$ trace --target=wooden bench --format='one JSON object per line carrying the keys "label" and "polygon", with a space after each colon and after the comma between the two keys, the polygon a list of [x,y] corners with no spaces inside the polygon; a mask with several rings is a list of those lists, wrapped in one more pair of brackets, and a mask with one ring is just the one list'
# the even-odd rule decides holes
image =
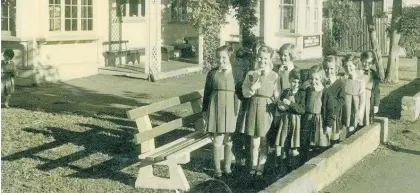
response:
{"label": "wooden bench", "polygon": [[[175,189],[187,191],[190,187],[189,184],[181,167],[180,164],[185,164],[189,162],[191,152],[211,143],[210,134],[204,131],[204,123],[201,110],[202,106],[202,102],[203,90],[172,98],[128,111],[127,114],[128,118],[136,122],[139,133],[135,135],[135,142],[140,152],[139,159],[141,160],[141,164],[135,184],[135,187],[159,189]],[[149,115],[182,104],[186,105],[192,109],[192,114],[163,124],[155,127],[152,126]],[[187,126],[194,123],[195,131],[187,135],[156,148],[155,145],[155,138],[178,128]],[[153,175],[153,165],[166,165],[169,169],[169,179],[156,176]]]}
{"label": "wooden bench", "polygon": [[[117,41],[103,42],[102,44],[104,48],[104,52],[105,64],[107,66],[116,66],[116,59],[119,57],[125,57],[126,61],[126,63],[132,62],[134,65],[136,61],[140,64],[140,57],[141,55],[145,56],[145,48],[140,47],[138,48],[127,48],[127,46],[128,40],[124,40],[122,41]],[[121,49],[120,51],[118,45],[121,44]]]}

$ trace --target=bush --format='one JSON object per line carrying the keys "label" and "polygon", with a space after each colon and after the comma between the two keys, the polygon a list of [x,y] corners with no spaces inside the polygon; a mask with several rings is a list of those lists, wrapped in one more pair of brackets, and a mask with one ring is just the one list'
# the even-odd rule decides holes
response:
{"label": "bush", "polygon": [[402,16],[400,22],[400,28],[401,38],[399,43],[401,47],[405,48],[407,56],[413,56],[415,51],[416,50],[420,50],[420,43],[419,45],[420,39],[420,6],[414,6],[412,7],[404,7],[402,11]]}
{"label": "bush", "polygon": [[338,45],[342,39],[347,37],[347,34],[356,34],[361,32],[360,26],[357,25],[359,12],[355,4],[348,0],[336,1],[338,0],[327,0],[325,7],[326,12],[323,14],[330,14],[332,22],[332,26],[328,26],[327,23],[324,23],[323,28],[324,35],[323,40],[323,54],[327,55],[338,52],[342,52],[349,51],[348,49]]}

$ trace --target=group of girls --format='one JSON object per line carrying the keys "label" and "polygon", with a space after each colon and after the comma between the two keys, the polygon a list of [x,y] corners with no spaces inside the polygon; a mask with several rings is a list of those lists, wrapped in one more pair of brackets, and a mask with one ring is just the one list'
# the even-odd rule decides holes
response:
{"label": "group of girls", "polygon": [[[206,122],[206,130],[213,134],[213,158],[215,170],[215,177],[219,178],[224,174],[228,176],[232,174],[232,161],[234,156],[237,165],[246,166],[250,175],[262,176],[268,155],[275,155],[275,163],[285,163],[291,159],[298,160],[298,165],[303,164],[314,155],[343,140],[360,128],[371,123],[373,119],[373,115],[378,112],[380,92],[378,74],[374,69],[376,60],[374,54],[370,51],[363,52],[360,57],[348,55],[342,60],[335,56],[327,56],[322,63],[315,65],[308,70],[302,70],[296,67],[293,62],[295,58],[295,47],[292,43],[281,46],[278,52],[279,63],[274,64],[273,59],[275,54],[273,49],[258,41],[252,44],[251,49],[243,48],[238,51],[234,58],[232,49],[228,46],[219,47],[216,52],[217,64],[207,75],[204,91],[203,104],[203,115]],[[345,73],[339,74],[343,68]]]}

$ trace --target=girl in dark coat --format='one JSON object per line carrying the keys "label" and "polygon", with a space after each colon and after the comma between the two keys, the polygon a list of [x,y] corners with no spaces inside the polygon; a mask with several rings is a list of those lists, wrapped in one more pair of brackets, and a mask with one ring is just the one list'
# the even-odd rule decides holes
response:
{"label": "girl in dark coat", "polygon": [[345,138],[342,137],[340,138],[342,128],[341,123],[341,119],[342,109],[344,105],[344,87],[343,80],[339,79],[337,75],[340,67],[335,56],[328,56],[323,63],[323,67],[325,72],[326,78],[324,82],[325,91],[323,99],[323,108],[325,113],[324,116],[324,123],[327,131],[330,135],[331,142],[334,143]]}
{"label": "girl in dark coat", "polygon": [[278,108],[280,112],[280,120],[276,138],[276,156],[282,156],[283,159],[286,158],[286,154],[290,148],[289,155],[291,156],[295,156],[299,155],[298,149],[300,146],[300,144],[301,115],[305,114],[305,90],[300,89],[301,79],[301,73],[299,69],[295,68],[290,72],[289,77],[289,81],[292,88],[288,88],[283,91],[279,101],[277,103]]}

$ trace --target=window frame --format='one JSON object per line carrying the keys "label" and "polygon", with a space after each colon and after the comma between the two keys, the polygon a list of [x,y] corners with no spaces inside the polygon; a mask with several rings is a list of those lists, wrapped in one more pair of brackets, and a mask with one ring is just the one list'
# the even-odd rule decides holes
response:
{"label": "window frame", "polygon": [[[112,7],[116,9],[117,9],[121,6],[122,2],[123,1],[124,1],[123,11],[122,9],[121,12],[118,9],[117,12],[117,16],[121,17],[123,22],[130,22],[145,21],[145,19],[147,15],[146,4],[146,0],[121,0],[117,0],[115,4],[112,5],[116,7]],[[131,1],[138,1],[137,4],[137,16],[130,16],[131,6]]]}
{"label": "window frame", "polygon": [[[289,0],[294,2],[292,3],[294,4],[285,4],[284,1],[286,0],[280,0],[279,10],[280,26],[279,28],[280,32],[296,33],[297,29],[297,24],[296,19],[297,13],[297,5],[296,0]],[[284,26],[284,13],[283,11],[285,7],[292,7],[293,9],[293,20],[292,18],[293,23],[291,26],[294,28],[292,29],[285,29]]]}
{"label": "window frame", "polygon": [[313,33],[318,33],[320,30],[319,24],[320,20],[319,9],[319,3],[318,1],[320,0],[313,0],[314,4],[313,5],[313,19],[311,23],[312,23],[313,27],[311,31]]}
{"label": "window frame", "polygon": [[173,0],[171,1],[170,14],[170,23],[178,23],[185,24],[189,23],[189,17],[188,8],[185,0]]}
{"label": "window frame", "polygon": [[[3,12],[2,10],[1,18],[2,20],[5,19],[7,20],[7,30],[4,30],[2,25],[1,30],[1,35],[6,36],[15,36],[16,30],[16,4],[9,4],[7,5],[2,3],[2,8],[8,7],[7,8],[7,16],[3,16]],[[12,23],[11,21],[13,20],[14,22]]]}
{"label": "window frame", "polygon": [[[60,17],[51,17],[51,12],[49,13],[48,18],[49,22],[48,27],[48,32],[51,34],[60,34],[67,33],[65,34],[95,33],[95,15],[96,17],[95,8],[95,0],[69,0],[71,4],[66,4],[66,0],[53,0],[49,0],[54,2],[52,5],[51,2],[48,3],[49,9],[53,6],[59,5],[60,9]],[[66,20],[76,20],[77,24],[76,25],[76,30],[67,30],[66,25]],[[51,30],[51,20],[56,20],[57,18],[60,22],[60,30]],[[82,24],[82,20],[91,20],[92,24],[90,29],[83,30]],[[89,7],[91,7],[90,12],[91,10],[91,18],[88,13],[86,13],[88,16],[86,17],[82,17],[82,7],[88,7],[88,12],[89,12]],[[66,14],[66,10],[68,6],[71,12],[69,18]],[[76,18],[71,13],[73,12],[72,7],[76,7]],[[82,1],[88,2],[86,4],[82,4]],[[76,1],[76,4],[72,4],[73,1]],[[73,27],[70,22],[70,29]],[[55,2],[57,1],[60,3],[58,4]],[[70,21],[73,22],[75,21]]]}

